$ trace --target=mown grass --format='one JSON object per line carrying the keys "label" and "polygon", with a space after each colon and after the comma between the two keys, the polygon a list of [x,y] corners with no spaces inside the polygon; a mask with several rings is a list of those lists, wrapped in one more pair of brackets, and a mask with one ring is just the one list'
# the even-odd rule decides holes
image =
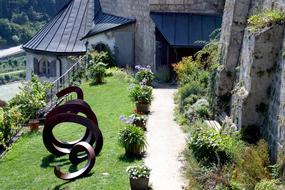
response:
{"label": "mown grass", "polygon": [[[92,107],[98,118],[100,127],[104,136],[104,146],[102,152],[97,158],[95,166],[91,172],[87,177],[79,179],[75,181],[66,182],[56,178],[53,172],[53,166],[59,165],[62,166],[63,171],[74,170],[69,161],[67,156],[59,158],[52,156],[46,149],[43,144],[40,132],[32,134],[26,134],[18,141],[14,145],[11,149],[0,162],[0,190],[19,189],[58,189],[73,190],[77,189],[84,190],[125,190],[129,189],[129,181],[125,171],[128,166],[133,164],[142,163],[138,160],[132,160],[124,158],[124,149],[119,146],[118,141],[118,133],[123,124],[118,120],[119,116],[123,114],[127,115],[132,113],[133,109],[133,105],[128,98],[128,84],[112,77],[106,79],[106,83],[98,86],[91,86],[87,83],[82,85],[85,95],[85,99]],[[58,138],[59,136],[63,139],[74,139],[83,133],[84,128],[66,124],[57,128],[54,133]],[[82,164],[77,167],[80,169]]]}

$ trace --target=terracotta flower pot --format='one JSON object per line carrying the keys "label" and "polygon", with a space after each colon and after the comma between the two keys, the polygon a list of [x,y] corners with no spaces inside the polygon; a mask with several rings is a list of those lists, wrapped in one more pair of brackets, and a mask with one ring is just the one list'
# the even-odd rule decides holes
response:
{"label": "terracotta flower pot", "polygon": [[148,178],[144,178],[132,179],[130,177],[130,180],[131,190],[148,190],[149,179]]}
{"label": "terracotta flower pot", "polygon": [[136,109],[138,113],[142,113],[146,114],[149,113],[150,108],[150,104],[148,104],[136,103]]}
{"label": "terracotta flower pot", "polygon": [[39,129],[39,120],[30,120],[29,122],[29,126],[31,131],[38,131]]}

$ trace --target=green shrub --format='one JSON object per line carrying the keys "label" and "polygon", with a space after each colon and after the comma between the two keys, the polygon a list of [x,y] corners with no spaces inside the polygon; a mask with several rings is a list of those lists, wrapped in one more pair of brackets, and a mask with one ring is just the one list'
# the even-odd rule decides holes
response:
{"label": "green shrub", "polygon": [[19,110],[22,116],[22,122],[25,123],[31,119],[33,119],[37,118],[37,112],[41,109],[45,107],[47,103],[46,94],[47,90],[50,89],[51,85],[49,83],[45,82],[41,83],[37,77],[33,76],[31,80],[22,87],[20,87],[20,91],[13,99],[9,101],[9,107],[11,108],[16,106]]}
{"label": "green shrub", "polygon": [[133,126],[128,126],[119,132],[119,142],[121,146],[125,148],[126,152],[126,154],[130,156],[135,155],[139,155],[143,152],[147,145],[146,139],[144,131],[140,128]]}
{"label": "green shrub", "polygon": [[133,76],[131,74],[124,70],[116,67],[111,67],[113,68],[108,68],[106,71],[106,76],[113,76],[119,80],[125,81],[125,82],[129,83],[133,83],[135,82]]}
{"label": "green shrub", "polygon": [[232,178],[236,181],[238,181],[246,186],[247,189],[254,189],[255,185],[259,182],[264,179],[271,179],[271,177],[269,169],[269,158],[268,145],[266,141],[262,140],[257,143],[257,145],[249,145],[243,148],[241,152],[235,156],[235,160],[236,164],[234,169],[233,172]]}
{"label": "green shrub", "polygon": [[152,93],[153,88],[149,86],[137,84],[132,84],[130,87],[129,92],[129,96],[133,102],[138,103],[146,104],[150,104],[153,98]]}
{"label": "green shrub", "polygon": [[5,107],[4,109],[0,109],[0,148],[1,146],[5,148],[8,141],[17,134],[20,129],[21,126],[22,116],[18,108],[19,107]]}
{"label": "green shrub", "polygon": [[111,67],[116,66],[115,60],[113,55],[112,55],[111,51],[108,50],[99,52],[95,50],[96,51],[92,51],[88,53],[88,59],[94,62],[93,63],[93,64],[97,64],[101,62],[105,64],[108,68]]}
{"label": "green shrub", "polygon": [[178,91],[176,95],[176,103],[178,103],[179,109],[181,113],[182,111],[183,113],[185,104],[185,99],[191,97],[195,96],[201,98],[202,94],[204,93],[204,89],[203,88],[198,81],[192,81],[192,82],[185,85],[178,89]]}
{"label": "green shrub", "polygon": [[277,184],[277,180],[261,180],[260,182],[256,184],[255,189],[256,190],[277,190],[278,188],[276,184]]}
{"label": "green shrub", "polygon": [[266,10],[264,11],[253,15],[248,19],[249,29],[254,32],[254,31],[270,26],[274,24],[280,23],[285,21],[285,15],[284,11],[276,10]]}
{"label": "green shrub", "polygon": [[155,78],[155,76],[153,72],[151,71],[151,67],[149,66],[145,67],[138,65],[135,68],[139,71],[135,74],[135,78],[138,83],[140,83],[144,82],[146,85],[151,86],[152,83]]}
{"label": "green shrub", "polygon": [[192,150],[194,157],[202,164],[206,166],[210,166],[214,164],[217,165],[223,165],[231,161],[233,161],[232,160],[234,156],[234,152],[239,148],[237,148],[241,143],[235,139],[229,136],[220,134],[216,131],[212,129],[208,129],[205,125],[204,128],[199,128],[195,130],[194,131],[191,135],[191,138],[188,144],[189,149]]}
{"label": "green shrub", "polygon": [[196,81],[198,80],[200,75],[199,71],[200,71],[198,63],[194,61],[192,56],[188,57],[184,57],[179,63],[173,65],[174,69],[177,74],[180,85],[182,86],[192,81]]}
{"label": "green shrub", "polygon": [[189,108],[186,112],[187,118],[191,121],[189,122],[193,122],[200,119],[208,119],[210,116],[210,107],[209,102],[205,99],[201,99],[197,101],[196,102],[196,103],[189,107]]}
{"label": "green shrub", "polygon": [[91,80],[92,84],[98,84],[102,83],[102,81],[106,74],[106,65],[104,63],[100,62],[99,63],[93,64],[89,69],[89,77]]}

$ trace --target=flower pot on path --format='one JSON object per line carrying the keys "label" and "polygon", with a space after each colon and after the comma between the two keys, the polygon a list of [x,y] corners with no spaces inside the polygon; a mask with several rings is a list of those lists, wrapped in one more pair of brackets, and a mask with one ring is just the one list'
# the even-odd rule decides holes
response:
{"label": "flower pot on path", "polygon": [[150,108],[150,104],[136,103],[136,109],[138,113],[142,113],[146,114],[149,113]]}
{"label": "flower pot on path", "polygon": [[29,121],[29,126],[31,131],[38,131],[39,129],[39,120],[34,119]]}
{"label": "flower pot on path", "polygon": [[149,178],[145,178],[131,179],[130,177],[130,180],[131,190],[148,190]]}

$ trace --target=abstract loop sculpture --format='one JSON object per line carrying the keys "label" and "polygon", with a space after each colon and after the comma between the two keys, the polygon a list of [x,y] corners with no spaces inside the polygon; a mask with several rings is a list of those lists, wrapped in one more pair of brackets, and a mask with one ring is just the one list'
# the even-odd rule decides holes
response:
{"label": "abstract loop sculpture", "polygon": [[[83,94],[81,89],[77,87],[70,87],[58,93],[58,97],[62,97],[73,92],[76,92],[79,99],[73,100],[68,102],[63,105],[58,106],[54,108],[51,112],[47,114],[46,119],[44,125],[43,136],[43,140],[44,144],[48,151],[56,156],[61,156],[69,154],[69,159],[72,164],[76,165],[86,160],[88,160],[85,166],[77,172],[71,173],[66,174],[61,171],[59,167],[55,167],[54,171],[56,176],[61,179],[66,180],[72,180],[83,176],[89,173],[95,164],[96,156],[101,152],[103,145],[103,137],[101,132],[98,126],[98,122],[95,114],[92,110],[90,106],[83,100]],[[75,123],[86,127],[86,132],[82,138],[73,142],[62,142],[56,139],[53,134],[53,130],[57,125],[68,122]],[[78,156],[81,152],[85,152],[85,154]]]}

